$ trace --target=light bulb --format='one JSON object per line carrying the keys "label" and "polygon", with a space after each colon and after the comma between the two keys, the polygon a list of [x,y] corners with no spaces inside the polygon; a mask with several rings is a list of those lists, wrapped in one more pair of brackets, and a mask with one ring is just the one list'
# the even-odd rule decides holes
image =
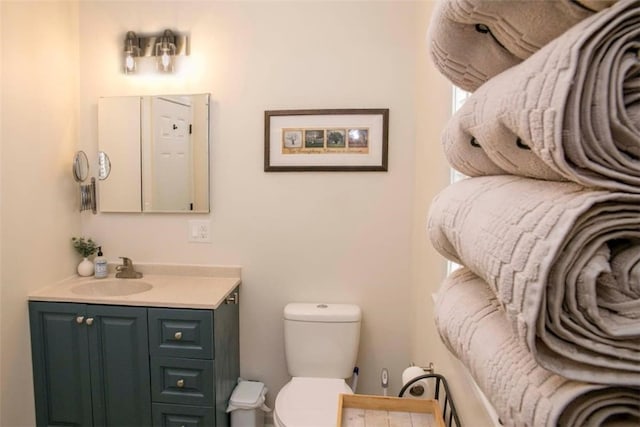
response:
{"label": "light bulb", "polygon": [[136,63],[135,59],[131,53],[127,53],[125,59],[125,73],[130,73],[135,71],[136,67]]}
{"label": "light bulb", "polygon": [[164,71],[168,71],[170,68],[171,62],[171,58],[168,52],[166,51],[162,54],[161,59],[162,67]]}

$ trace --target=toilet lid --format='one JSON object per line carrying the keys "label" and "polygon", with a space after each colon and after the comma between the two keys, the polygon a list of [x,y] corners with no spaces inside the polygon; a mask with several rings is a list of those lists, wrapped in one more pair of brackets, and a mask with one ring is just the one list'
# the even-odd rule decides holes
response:
{"label": "toilet lid", "polygon": [[336,427],[339,393],[354,394],[343,379],[312,378],[302,377],[295,377],[278,392],[275,404],[275,416],[282,427]]}

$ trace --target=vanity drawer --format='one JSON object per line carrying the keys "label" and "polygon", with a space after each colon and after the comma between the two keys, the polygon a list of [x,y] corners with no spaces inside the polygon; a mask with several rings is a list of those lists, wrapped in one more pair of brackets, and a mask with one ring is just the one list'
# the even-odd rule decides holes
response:
{"label": "vanity drawer", "polygon": [[214,412],[212,407],[202,407],[183,405],[161,404],[154,403],[152,406],[153,418],[153,427],[209,427],[214,426]]}
{"label": "vanity drawer", "polygon": [[158,356],[181,357],[200,359],[213,359],[213,320],[212,312],[211,310],[149,308],[148,312],[150,351],[151,356]]}
{"label": "vanity drawer", "polygon": [[214,406],[213,360],[204,360],[162,357],[151,357],[151,381],[152,401],[157,402],[194,405]]}

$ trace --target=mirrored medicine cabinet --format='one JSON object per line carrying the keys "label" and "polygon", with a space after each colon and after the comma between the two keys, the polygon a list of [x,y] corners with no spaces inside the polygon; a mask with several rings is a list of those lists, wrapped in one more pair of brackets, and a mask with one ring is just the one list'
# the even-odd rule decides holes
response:
{"label": "mirrored medicine cabinet", "polygon": [[100,212],[207,213],[210,209],[209,196],[210,94],[191,94],[187,95],[122,96],[98,98],[98,175],[101,180],[98,191]]}

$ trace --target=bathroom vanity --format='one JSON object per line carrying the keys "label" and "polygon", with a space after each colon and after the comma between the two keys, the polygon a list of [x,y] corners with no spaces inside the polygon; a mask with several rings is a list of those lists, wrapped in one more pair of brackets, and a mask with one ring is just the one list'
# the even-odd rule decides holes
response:
{"label": "bathroom vanity", "polygon": [[144,273],[143,279],[103,279],[73,278],[33,293],[29,297],[29,305],[37,426],[229,426],[227,403],[239,377],[239,296],[240,268],[200,267],[172,269],[166,266],[135,266]]}

